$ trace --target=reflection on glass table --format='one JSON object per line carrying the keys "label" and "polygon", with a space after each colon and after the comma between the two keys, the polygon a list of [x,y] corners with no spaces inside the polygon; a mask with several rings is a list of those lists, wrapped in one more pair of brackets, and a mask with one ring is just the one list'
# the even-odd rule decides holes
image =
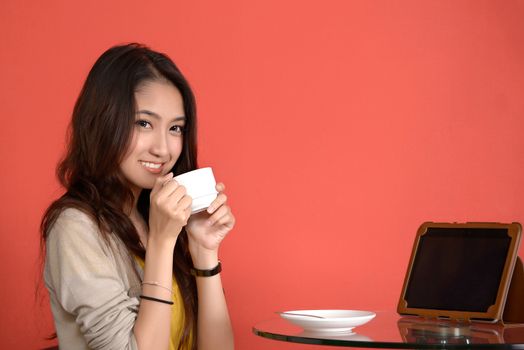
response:
{"label": "reflection on glass table", "polygon": [[476,323],[460,323],[446,320],[426,319],[418,317],[401,317],[393,312],[377,312],[376,318],[364,325],[354,328],[352,333],[346,333],[306,331],[281,318],[275,318],[259,323],[253,327],[253,333],[261,337],[269,339],[295,343],[361,348],[426,349],[524,349],[524,325],[507,325]]}

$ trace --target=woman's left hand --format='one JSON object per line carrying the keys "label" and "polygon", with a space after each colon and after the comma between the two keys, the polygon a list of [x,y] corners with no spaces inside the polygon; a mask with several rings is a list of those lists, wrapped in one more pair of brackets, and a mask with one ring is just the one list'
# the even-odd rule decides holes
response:
{"label": "woman's left hand", "polygon": [[230,208],[226,203],[227,197],[224,192],[226,186],[222,183],[218,183],[215,188],[218,192],[217,198],[210,205],[207,210],[193,215],[189,219],[186,228],[189,240],[189,247],[193,260],[198,259],[198,255],[212,255],[217,254],[220,243],[234,226],[235,220]]}

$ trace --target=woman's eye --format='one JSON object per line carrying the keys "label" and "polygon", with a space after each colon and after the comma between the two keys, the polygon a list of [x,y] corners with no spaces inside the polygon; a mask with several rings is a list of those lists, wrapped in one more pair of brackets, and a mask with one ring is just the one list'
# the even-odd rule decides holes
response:
{"label": "woman's eye", "polygon": [[175,125],[170,128],[171,133],[172,132],[178,134],[183,134],[184,128],[184,127],[179,125]]}
{"label": "woman's eye", "polygon": [[145,128],[151,128],[151,124],[147,121],[143,120],[139,120],[134,123],[138,126]]}

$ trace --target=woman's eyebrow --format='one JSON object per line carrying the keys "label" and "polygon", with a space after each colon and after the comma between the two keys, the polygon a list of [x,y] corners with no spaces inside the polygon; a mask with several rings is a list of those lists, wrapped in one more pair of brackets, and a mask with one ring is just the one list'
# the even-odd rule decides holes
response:
{"label": "woman's eyebrow", "polygon": [[[149,116],[153,117],[157,119],[161,119],[160,115],[154,112],[147,110],[140,110],[136,113],[139,114],[145,114]],[[175,117],[172,121],[185,121],[186,119],[186,117],[182,115],[183,116],[179,116]]]}

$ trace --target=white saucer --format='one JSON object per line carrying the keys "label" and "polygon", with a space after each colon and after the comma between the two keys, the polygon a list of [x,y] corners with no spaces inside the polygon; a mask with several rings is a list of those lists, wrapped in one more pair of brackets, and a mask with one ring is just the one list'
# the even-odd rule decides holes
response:
{"label": "white saucer", "polygon": [[347,333],[341,332],[343,333],[336,332],[308,331],[304,330],[304,331],[298,335],[302,337],[313,338],[331,339],[338,340],[346,340],[355,341],[368,342],[372,341],[372,339],[364,335],[352,332]]}
{"label": "white saucer", "polygon": [[[352,333],[352,329],[368,322],[376,316],[375,312],[355,310],[289,310],[279,314],[281,317],[294,324],[302,328],[306,331],[325,332],[343,334]],[[320,316],[321,318],[307,316],[307,315]]]}

